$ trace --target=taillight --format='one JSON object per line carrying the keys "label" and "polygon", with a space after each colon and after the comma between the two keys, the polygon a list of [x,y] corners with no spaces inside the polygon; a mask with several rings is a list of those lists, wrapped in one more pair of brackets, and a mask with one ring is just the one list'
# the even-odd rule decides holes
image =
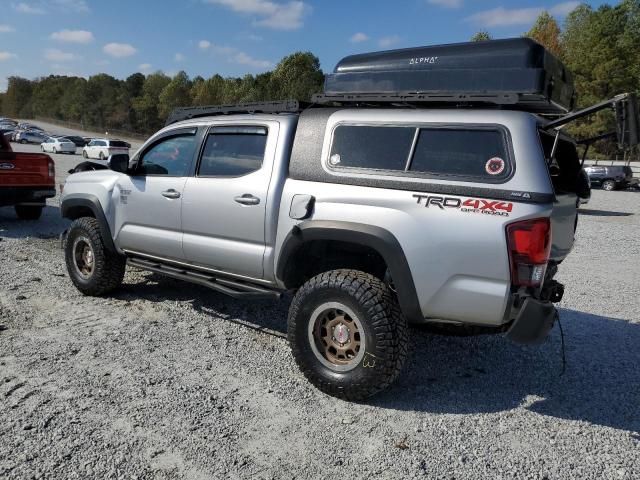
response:
{"label": "taillight", "polygon": [[541,218],[513,223],[507,226],[507,236],[511,268],[512,284],[519,286],[539,287],[543,281],[550,254],[551,244],[551,226],[548,218]]}
{"label": "taillight", "polygon": [[48,163],[48,175],[50,179],[55,179],[55,169],[54,162],[51,160],[49,160]]}

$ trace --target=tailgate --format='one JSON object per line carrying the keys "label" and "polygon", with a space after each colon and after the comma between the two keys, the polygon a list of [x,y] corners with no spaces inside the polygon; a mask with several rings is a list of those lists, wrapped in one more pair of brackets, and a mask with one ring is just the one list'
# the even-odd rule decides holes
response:
{"label": "tailgate", "polygon": [[53,164],[52,160],[48,155],[35,153],[9,152],[0,152],[0,187],[41,186],[54,186],[54,178],[49,176],[49,163]]}
{"label": "tailgate", "polygon": [[[589,190],[587,176],[583,175],[575,145],[571,138],[560,136],[554,159],[548,166],[549,173],[553,186],[556,199],[553,204],[551,217],[552,237],[551,260],[559,263],[567,256],[573,247],[578,214],[578,194],[585,196]],[[540,135],[546,159],[550,158],[555,136],[541,130]]]}

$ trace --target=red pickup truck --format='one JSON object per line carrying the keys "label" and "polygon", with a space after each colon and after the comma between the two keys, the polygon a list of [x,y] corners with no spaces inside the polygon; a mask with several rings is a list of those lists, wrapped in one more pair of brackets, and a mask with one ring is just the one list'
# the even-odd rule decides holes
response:
{"label": "red pickup truck", "polygon": [[0,130],[0,207],[9,206],[14,206],[17,216],[22,219],[34,220],[40,217],[47,199],[56,196],[55,183],[55,169],[53,160],[47,154],[14,152],[5,136]]}

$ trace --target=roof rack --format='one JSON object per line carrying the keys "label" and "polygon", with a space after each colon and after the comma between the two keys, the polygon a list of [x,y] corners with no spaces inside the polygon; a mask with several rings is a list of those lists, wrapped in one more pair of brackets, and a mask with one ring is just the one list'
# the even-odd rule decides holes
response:
{"label": "roof rack", "polygon": [[560,115],[561,107],[541,95],[498,92],[478,93],[473,92],[467,93],[437,91],[439,92],[404,92],[389,94],[372,94],[368,93],[358,94],[315,94],[311,100],[318,105],[330,106],[387,106],[440,107],[483,107],[491,106],[498,108],[507,108],[515,110],[533,111],[542,114]]}
{"label": "roof rack", "polygon": [[234,114],[279,113],[296,113],[301,111],[308,105],[303,102],[295,100],[285,100],[281,101],[255,102],[210,106],[201,106],[177,108],[169,115],[165,126],[181,121],[199,117]]}
{"label": "roof rack", "polygon": [[311,100],[315,103],[323,105],[330,104],[401,104],[405,105],[409,104],[432,103],[456,103],[465,104],[486,103],[498,105],[514,105],[518,103],[521,96],[517,94],[509,93],[470,93],[448,92],[439,91],[437,92],[400,92],[387,94],[383,93],[356,93],[334,94],[314,94]]}

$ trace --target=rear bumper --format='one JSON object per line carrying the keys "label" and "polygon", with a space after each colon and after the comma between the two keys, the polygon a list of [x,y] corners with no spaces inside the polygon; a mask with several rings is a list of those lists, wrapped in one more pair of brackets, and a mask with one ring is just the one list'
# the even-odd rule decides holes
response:
{"label": "rear bumper", "polygon": [[556,310],[551,302],[543,302],[530,297],[525,299],[523,304],[516,318],[507,332],[507,337],[511,340],[517,343],[528,344],[538,343],[544,340],[553,326],[556,314]]}
{"label": "rear bumper", "polygon": [[44,205],[47,198],[55,197],[56,193],[56,189],[53,187],[0,187],[0,206],[10,206],[22,204],[31,204]]}
{"label": "rear bumper", "polygon": [[507,337],[516,343],[529,344],[541,343],[547,336],[554,324],[557,316],[557,311],[553,303],[557,303],[562,299],[564,288],[562,284],[552,280],[544,287],[537,298],[530,296],[521,296],[517,298],[515,303],[519,305],[516,316],[507,332]]}

